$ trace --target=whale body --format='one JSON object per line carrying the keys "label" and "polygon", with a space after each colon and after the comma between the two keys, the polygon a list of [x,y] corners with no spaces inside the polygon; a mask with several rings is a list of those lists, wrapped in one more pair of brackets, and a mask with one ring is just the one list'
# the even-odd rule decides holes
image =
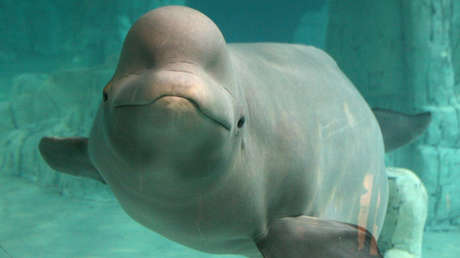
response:
{"label": "whale body", "polygon": [[125,40],[116,71],[102,91],[102,100],[89,137],[44,137],[40,143],[40,152],[49,165],[60,172],[91,178],[108,184],[126,213],[136,221],[165,237],[189,247],[206,252],[271,258],[338,257],[382,257],[375,243],[382,228],[388,202],[388,186],[383,154],[409,142],[423,131],[429,123],[430,113],[424,113],[412,116],[378,109],[372,110],[354,86],[328,54],[316,48],[302,45],[269,43],[227,44],[217,26],[203,14],[187,7],[167,6],[148,12],[133,25]]}

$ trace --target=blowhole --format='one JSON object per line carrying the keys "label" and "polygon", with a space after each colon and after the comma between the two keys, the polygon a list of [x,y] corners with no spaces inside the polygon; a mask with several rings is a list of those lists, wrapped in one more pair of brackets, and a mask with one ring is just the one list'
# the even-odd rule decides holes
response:
{"label": "blowhole", "polygon": [[243,115],[238,121],[237,126],[239,127],[237,128],[242,128],[243,124],[244,126],[245,121],[245,117]]}

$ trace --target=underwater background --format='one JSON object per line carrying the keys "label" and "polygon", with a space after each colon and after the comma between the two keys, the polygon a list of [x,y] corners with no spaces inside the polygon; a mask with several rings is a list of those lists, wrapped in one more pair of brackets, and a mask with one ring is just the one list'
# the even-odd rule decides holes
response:
{"label": "underwater background", "polygon": [[431,111],[434,118],[426,133],[415,142],[386,156],[387,166],[407,168],[415,172],[424,184],[428,195],[428,208],[422,249],[424,257],[460,257],[460,6],[460,0],[294,0],[290,1],[258,0],[217,1],[213,0],[69,0],[65,1],[49,0],[0,0],[0,257],[238,257],[204,254],[187,248],[166,239],[136,223],[123,212],[107,186],[87,179],[78,178],[55,172],[45,164],[38,151],[38,141],[45,135],[71,136],[88,134],[100,101],[101,91],[113,74],[125,35],[135,20],[151,9],[166,5],[185,5],[198,9],[210,17],[220,28],[228,42],[281,42],[314,45],[329,53],[364,96],[371,106],[412,113]]}

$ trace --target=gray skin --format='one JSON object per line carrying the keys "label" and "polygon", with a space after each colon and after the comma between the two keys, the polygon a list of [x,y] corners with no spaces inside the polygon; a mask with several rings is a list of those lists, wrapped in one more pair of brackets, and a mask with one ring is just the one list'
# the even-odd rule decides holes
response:
{"label": "gray skin", "polygon": [[[166,7],[149,12],[137,21],[128,34],[116,73],[106,89],[109,100],[102,104],[89,139],[89,152],[92,162],[110,186],[126,212],[138,222],[170,239],[202,251],[249,254],[257,253],[253,239],[266,233],[268,222],[278,218],[305,215],[357,224],[359,209],[369,209],[367,225],[377,225],[376,236],[383,222],[387,199],[387,180],[384,171],[382,139],[378,124],[367,104],[326,53],[312,47],[275,44],[242,44],[226,45],[223,36],[213,22],[199,12],[180,7]],[[374,177],[373,191],[381,196],[381,203],[371,202],[360,205],[360,199],[365,189],[363,182],[366,175]],[[237,123],[242,116],[246,121],[240,129]]]}
{"label": "gray skin", "polygon": [[[109,185],[125,211],[136,221],[170,239],[192,248],[211,253],[241,254],[250,257],[313,257],[343,256],[340,244],[351,247],[338,240],[352,231],[354,242],[359,234],[364,234],[368,245],[374,245],[382,226],[388,201],[388,187],[384,164],[384,145],[379,125],[372,111],[356,89],[327,54],[316,48],[300,45],[262,43],[256,44],[227,44],[217,26],[202,13],[185,7],[171,6],[156,9],[142,16],[133,26],[127,35],[116,72],[103,91],[104,100],[101,104],[89,138],[44,138],[39,146],[42,154],[51,167],[67,173],[94,178]],[[292,231],[299,233],[300,228],[304,236],[300,241]],[[290,245],[302,250],[300,254],[293,253]],[[305,241],[311,241],[310,247],[306,248]]]}

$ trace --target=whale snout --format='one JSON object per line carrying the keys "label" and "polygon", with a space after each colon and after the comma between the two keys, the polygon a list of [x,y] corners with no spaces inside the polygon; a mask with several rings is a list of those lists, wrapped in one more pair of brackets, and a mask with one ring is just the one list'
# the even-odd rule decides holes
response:
{"label": "whale snout", "polygon": [[160,138],[165,139],[169,137],[177,139],[183,137],[188,137],[192,134],[215,129],[216,125],[212,121],[208,121],[200,112],[193,100],[187,98],[178,96],[162,96],[149,103],[143,104],[126,104],[115,106],[113,111],[111,112],[112,120],[111,126],[118,130],[129,133],[135,137],[146,139],[151,138]]}
{"label": "whale snout", "polygon": [[[214,82],[204,80],[199,76],[189,73],[174,71],[162,71],[155,73],[152,77],[151,73],[138,75],[128,76],[114,85],[111,91],[112,99],[108,101],[113,113],[116,114],[121,109],[126,109],[133,113],[140,112],[141,108],[149,110],[148,112],[157,113],[161,109],[165,114],[165,118],[170,117],[176,119],[178,114],[184,114],[186,107],[194,112],[198,112],[201,118],[207,120],[228,131],[231,131],[233,123],[233,110],[231,97],[221,86]],[[153,117],[146,114],[146,123],[149,117]],[[167,116],[174,113],[176,115],[172,116]]]}
{"label": "whale snout", "polygon": [[182,118],[186,119],[187,111],[189,112],[192,110],[197,112],[204,118],[209,120],[225,129],[229,131],[231,130],[231,124],[225,120],[221,120],[210,115],[200,107],[199,103],[191,98],[178,95],[162,95],[147,103],[121,104],[114,105],[115,109],[139,107],[143,107],[156,109],[161,108],[164,117],[169,117],[169,120],[177,120]]}
{"label": "whale snout", "polygon": [[222,147],[229,138],[228,129],[203,113],[192,98],[178,96],[166,95],[157,98],[153,101],[143,104],[121,104],[114,107],[108,114],[106,123],[109,139],[116,152],[124,159],[154,163],[158,159],[170,162],[191,159],[193,155],[201,155],[208,156]]}

